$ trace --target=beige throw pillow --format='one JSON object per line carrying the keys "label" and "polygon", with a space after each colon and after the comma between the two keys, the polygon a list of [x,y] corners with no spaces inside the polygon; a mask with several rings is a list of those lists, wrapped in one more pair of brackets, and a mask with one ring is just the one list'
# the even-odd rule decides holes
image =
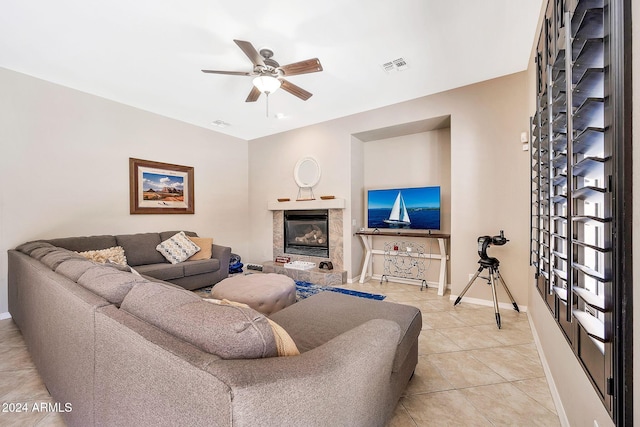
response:
{"label": "beige throw pillow", "polygon": [[107,249],[78,252],[78,253],[86,258],[99,263],[105,263],[110,262],[121,265],[125,266],[127,265],[127,261],[124,250],[120,245],[115,247],[107,248]]}
{"label": "beige throw pillow", "polygon": [[199,260],[210,259],[212,255],[212,248],[213,238],[208,238],[194,237],[188,236],[189,239],[200,248],[200,251],[191,256],[187,261]]}
{"label": "beige throw pillow", "polygon": [[285,329],[278,324],[267,317],[266,318],[270,325],[274,334],[275,339],[278,352],[278,356],[292,356],[299,355],[300,353],[295,343]]}

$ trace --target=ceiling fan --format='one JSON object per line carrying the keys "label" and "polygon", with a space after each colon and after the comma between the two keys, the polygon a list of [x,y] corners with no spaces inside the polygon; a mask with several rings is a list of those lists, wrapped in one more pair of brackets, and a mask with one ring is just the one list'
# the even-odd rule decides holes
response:
{"label": "ceiling fan", "polygon": [[258,52],[249,41],[233,40],[253,63],[253,70],[249,72],[235,71],[201,70],[205,73],[245,76],[255,76],[253,82],[253,86],[245,102],[256,102],[261,93],[269,94],[280,88],[305,101],[309,99],[313,94],[290,82],[284,78],[295,75],[322,71],[323,69],[319,59],[315,58],[302,61],[282,66],[273,59],[273,51],[265,47]]}

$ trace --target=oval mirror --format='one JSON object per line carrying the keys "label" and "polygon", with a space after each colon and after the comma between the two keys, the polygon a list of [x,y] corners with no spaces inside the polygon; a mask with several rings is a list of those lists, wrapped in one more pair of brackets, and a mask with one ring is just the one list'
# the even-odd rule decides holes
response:
{"label": "oval mirror", "polygon": [[296,182],[299,187],[310,188],[316,185],[319,181],[321,172],[320,167],[315,158],[311,157],[304,157],[299,160],[296,165],[294,171],[294,177]]}

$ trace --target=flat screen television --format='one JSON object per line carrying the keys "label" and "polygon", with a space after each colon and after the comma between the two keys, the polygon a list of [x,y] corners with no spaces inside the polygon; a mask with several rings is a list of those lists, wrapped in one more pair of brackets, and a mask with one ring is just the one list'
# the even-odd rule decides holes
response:
{"label": "flat screen television", "polygon": [[418,230],[440,230],[441,214],[441,207],[440,186],[381,189],[373,189],[367,190],[367,227],[373,229],[392,228]]}

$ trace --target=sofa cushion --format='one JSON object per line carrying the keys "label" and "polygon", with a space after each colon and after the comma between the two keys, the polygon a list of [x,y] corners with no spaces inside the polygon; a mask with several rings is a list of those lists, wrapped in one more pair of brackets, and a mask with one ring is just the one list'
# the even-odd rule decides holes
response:
{"label": "sofa cushion", "polygon": [[95,267],[97,264],[83,257],[79,257],[66,260],[59,264],[59,265],[55,270],[55,272],[62,275],[75,282],[89,269]]}
{"label": "sofa cushion", "polygon": [[140,233],[138,234],[120,235],[116,236],[117,245],[123,247],[130,266],[136,266],[149,264],[166,263],[166,259],[155,249],[157,245],[161,243],[160,233]]}
{"label": "sofa cushion", "polygon": [[173,264],[176,264],[185,261],[194,254],[200,250],[200,247],[193,243],[182,231],[159,243],[156,248],[167,260]]}
{"label": "sofa cushion", "polygon": [[190,261],[210,259],[212,256],[212,250],[213,238],[188,237],[188,238],[196,244],[196,245],[200,247],[200,251],[199,251],[193,255],[188,259]]}
{"label": "sofa cushion", "polygon": [[46,265],[54,271],[62,262],[72,259],[82,259],[82,257],[75,252],[60,248],[56,250],[48,253],[39,260]]}
{"label": "sofa cushion", "polygon": [[[278,356],[292,356],[299,355],[300,353],[295,343],[288,333],[284,329],[274,321],[268,318],[267,318],[275,338]],[[250,308],[247,304],[223,299],[204,298],[204,301],[211,303],[233,305],[241,307]]]}
{"label": "sofa cushion", "polygon": [[27,255],[30,255],[33,250],[44,247],[50,247],[54,246],[47,242],[41,241],[34,241],[30,242],[24,243],[16,247],[16,251],[17,250]]}
{"label": "sofa cushion", "polygon": [[177,230],[173,231],[164,231],[159,233],[161,241],[167,240],[168,239],[181,231],[185,233],[186,236],[191,237],[197,237],[197,235],[195,232],[183,230]]}
{"label": "sofa cushion", "polygon": [[100,265],[96,265],[86,270],[79,278],[77,283],[114,304],[120,305],[125,297],[135,284],[144,283],[148,283],[148,281],[140,276],[118,270],[107,266]]}
{"label": "sofa cushion", "polygon": [[127,261],[124,250],[121,246],[115,246],[109,248],[96,250],[77,252],[82,256],[98,263],[105,263],[108,261],[118,264],[123,265],[127,265]]}
{"label": "sofa cushion", "polygon": [[207,260],[189,261],[182,264],[184,271],[184,275],[185,277],[219,271],[220,267],[220,261],[217,259],[205,259]]}
{"label": "sofa cushion", "polygon": [[44,246],[35,249],[30,252],[30,256],[35,259],[40,260],[45,256],[50,253],[57,252],[61,249],[60,248],[53,246]]}
{"label": "sofa cushion", "polygon": [[117,269],[117,270],[126,272],[130,272],[140,275],[134,271],[131,267],[125,264],[125,265],[118,263],[113,262],[110,260],[106,260],[102,265]]}
{"label": "sofa cushion", "polygon": [[273,314],[269,317],[283,327],[291,336],[302,353],[313,349],[322,345],[345,332],[373,319],[384,319],[396,322],[400,327],[402,332],[392,370],[398,372],[419,336],[422,326],[422,319],[420,309],[407,305],[382,301],[371,300],[333,292],[321,292]]}
{"label": "sofa cushion", "polygon": [[265,316],[249,308],[207,303],[192,292],[161,284],[149,282],[135,286],[124,299],[121,309],[210,353],[225,359],[249,359],[276,356],[277,350],[274,335]]}
{"label": "sofa cushion", "polygon": [[89,236],[73,237],[61,238],[46,240],[50,243],[55,246],[61,247],[72,251],[81,252],[91,250],[98,250],[116,246],[116,240],[115,236],[109,235],[99,235],[95,236]]}
{"label": "sofa cushion", "polygon": [[169,280],[176,279],[184,277],[184,269],[183,264],[175,264],[161,263],[163,264],[158,264],[140,265],[135,267],[135,270],[140,274],[148,275],[161,280]]}

